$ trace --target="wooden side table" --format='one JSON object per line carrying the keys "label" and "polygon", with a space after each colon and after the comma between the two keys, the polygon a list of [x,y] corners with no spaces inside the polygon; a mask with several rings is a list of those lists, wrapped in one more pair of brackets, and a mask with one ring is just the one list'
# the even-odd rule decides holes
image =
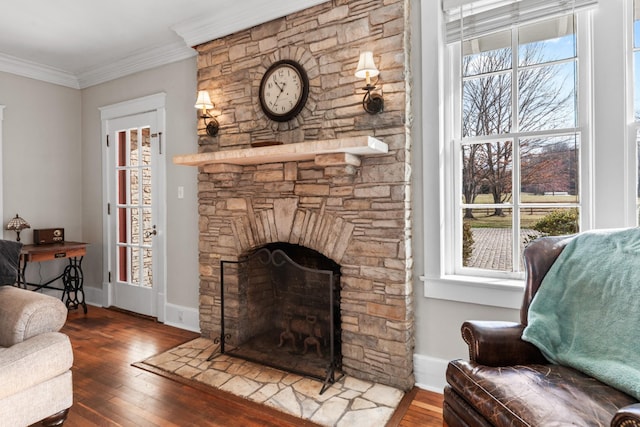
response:
{"label": "wooden side table", "polygon": [[[51,289],[58,290],[63,292],[61,299],[66,305],[68,309],[77,308],[81,305],[85,314],[87,313],[87,307],[83,287],[83,283],[82,260],[86,253],[87,243],[79,242],[63,242],[58,243],[39,245],[24,245],[21,251],[18,279],[18,285],[26,289],[31,288],[35,291],[42,289]],[[30,283],[26,282],[26,270],[29,262],[42,262],[54,260],[63,258],[68,259],[69,263],[60,275],[44,283]],[[62,279],[63,287],[49,286],[58,279]]]}

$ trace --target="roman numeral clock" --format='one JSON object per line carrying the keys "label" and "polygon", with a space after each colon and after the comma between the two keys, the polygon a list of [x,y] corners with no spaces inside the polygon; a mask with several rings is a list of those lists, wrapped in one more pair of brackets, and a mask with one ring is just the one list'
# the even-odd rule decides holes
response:
{"label": "roman numeral clock", "polygon": [[259,99],[262,110],[269,119],[279,122],[285,122],[290,120],[297,116],[303,109],[307,100],[309,91],[309,81],[306,73],[304,69],[298,62],[291,60],[281,60],[274,63],[267,69],[262,78],[259,91]]}

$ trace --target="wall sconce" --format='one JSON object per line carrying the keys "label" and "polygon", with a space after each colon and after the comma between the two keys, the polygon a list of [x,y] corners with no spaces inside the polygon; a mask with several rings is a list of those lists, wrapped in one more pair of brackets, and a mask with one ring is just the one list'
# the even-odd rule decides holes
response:
{"label": "wall sconce", "polygon": [[361,52],[355,74],[356,78],[364,78],[366,82],[366,86],[362,88],[366,92],[362,104],[365,111],[370,114],[374,114],[381,113],[384,108],[384,103],[382,95],[371,93],[377,87],[371,84],[371,78],[379,76],[379,71],[376,67],[373,58],[373,53],[370,51]]}
{"label": "wall sconce", "polygon": [[15,218],[12,218],[8,223],[6,227],[7,230],[11,230],[16,231],[17,235],[16,241],[20,242],[20,233],[23,229],[30,228],[30,224],[25,220],[16,214]]}
{"label": "wall sconce", "polygon": [[199,117],[203,119],[206,126],[206,131],[208,135],[213,137],[217,135],[219,130],[219,124],[217,120],[207,112],[207,109],[212,109],[214,106],[210,98],[208,91],[204,90],[198,91],[197,99],[195,104],[195,108],[203,110],[201,116]]}

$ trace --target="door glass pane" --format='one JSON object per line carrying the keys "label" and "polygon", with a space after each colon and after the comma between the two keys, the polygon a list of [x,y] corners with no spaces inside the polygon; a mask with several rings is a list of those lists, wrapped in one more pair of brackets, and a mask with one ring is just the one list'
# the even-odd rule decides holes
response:
{"label": "door glass pane", "polygon": [[141,169],[142,179],[142,184],[143,182],[142,191],[142,202],[145,206],[149,206],[152,204],[151,181],[152,178],[151,173],[151,167],[145,167]]}
{"label": "door glass pane", "polygon": [[143,240],[143,244],[148,246],[152,244],[152,240],[154,236],[152,233],[153,232],[152,213],[151,209],[145,208],[142,211],[143,231],[144,229]]}
{"label": "door glass pane", "polygon": [[140,211],[138,208],[130,208],[131,233],[129,242],[133,244],[139,244],[140,242]]}
{"label": "door glass pane", "polygon": [[143,260],[143,281],[142,285],[149,288],[153,286],[152,261],[152,252],[151,248],[142,248]]}
{"label": "door glass pane", "polygon": [[143,128],[141,131],[141,136],[142,144],[141,149],[142,165],[149,166],[151,163],[151,143],[150,128]]}
{"label": "door glass pane", "polygon": [[138,206],[140,203],[140,186],[139,169],[133,169],[129,171],[130,177],[129,186],[130,200],[129,204]]}
{"label": "door glass pane", "polygon": [[132,254],[131,257],[131,283],[135,285],[140,285],[141,263],[141,249],[138,247],[134,247],[130,249]]}
{"label": "door glass pane", "polygon": [[131,129],[130,132],[130,143],[129,158],[131,166],[135,166],[139,165],[140,149],[138,141],[138,136],[137,129]]}

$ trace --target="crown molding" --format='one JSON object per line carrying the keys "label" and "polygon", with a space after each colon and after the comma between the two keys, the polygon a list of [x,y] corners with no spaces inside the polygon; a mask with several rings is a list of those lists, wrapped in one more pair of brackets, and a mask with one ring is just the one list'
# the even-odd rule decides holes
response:
{"label": "crown molding", "polygon": [[24,60],[0,53],[0,71],[59,85],[75,89],[82,89],[142,71],[148,70],[156,67],[185,59],[196,55],[196,51],[181,42],[177,42],[172,44],[149,49],[144,49],[133,53],[117,61],[106,64],[101,64],[78,74],[75,74],[37,63]]}
{"label": "crown molding", "polygon": [[12,74],[34,79],[76,89],[80,89],[79,83],[76,77],[71,73],[59,69],[34,62],[25,60],[8,55],[0,53],[0,71]]}
{"label": "crown molding", "polygon": [[[170,28],[184,40],[172,44],[142,49],[132,53],[123,58],[113,62],[100,64],[76,74],[45,65],[0,53],[0,71],[76,89],[82,89],[129,75],[195,56],[196,52],[192,47],[287,15],[302,10],[327,2],[327,0],[304,0],[288,1],[258,0],[224,0],[224,4],[212,9],[212,14],[185,21]],[[260,11],[255,13],[250,13],[246,11]]]}
{"label": "crown molding", "polygon": [[[215,13],[191,19],[175,25],[171,29],[184,39],[187,46],[194,46],[223,37],[238,31],[244,30],[269,21],[327,2],[327,0],[307,0],[285,1],[261,0],[240,1],[236,0],[225,0],[224,4],[216,6]],[[256,11],[256,13],[251,13],[247,11]]]}
{"label": "crown molding", "polygon": [[195,56],[198,53],[193,49],[188,47],[182,42],[176,42],[172,44],[160,46],[153,48],[147,48],[134,52],[127,56],[119,60],[112,63],[102,64],[82,72],[77,75],[79,86],[82,89],[139,72],[151,69]]}

